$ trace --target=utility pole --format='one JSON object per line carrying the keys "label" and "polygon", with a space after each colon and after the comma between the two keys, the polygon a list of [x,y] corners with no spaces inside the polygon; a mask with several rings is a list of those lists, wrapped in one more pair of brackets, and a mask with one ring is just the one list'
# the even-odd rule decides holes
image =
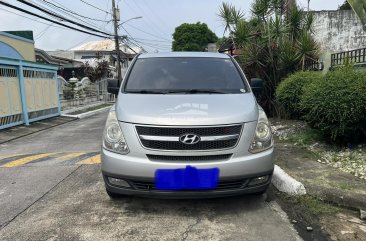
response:
{"label": "utility pole", "polygon": [[115,4],[115,0],[112,0],[112,8],[114,28],[115,47],[117,58],[117,71],[118,85],[119,87],[122,81],[121,65],[120,64],[121,61],[120,54],[119,38],[118,31],[118,21],[120,20],[119,11],[116,7]]}

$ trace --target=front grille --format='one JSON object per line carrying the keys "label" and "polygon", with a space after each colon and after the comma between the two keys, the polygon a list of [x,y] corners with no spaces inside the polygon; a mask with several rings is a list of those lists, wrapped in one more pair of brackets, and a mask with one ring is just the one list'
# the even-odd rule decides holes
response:
{"label": "front grille", "polygon": [[[161,150],[181,151],[182,150],[218,150],[234,148],[239,140],[243,125],[237,123],[237,125],[206,127],[165,127],[143,126],[136,126],[136,131],[140,138],[141,144],[148,149]],[[180,135],[191,134],[198,135],[201,139],[197,144],[186,144],[179,141]],[[209,137],[215,137],[213,140]],[[157,137],[164,137],[160,138]]]}
{"label": "front grille", "polygon": [[[241,180],[223,181],[219,182],[217,187],[213,190],[215,191],[224,190],[232,190],[241,189],[247,186],[249,182],[249,179],[239,179]],[[150,190],[156,190],[155,185],[153,182],[139,181],[133,181],[129,180],[128,182],[131,184],[134,189],[139,190],[145,191]]]}
{"label": "front grille", "polygon": [[233,139],[235,140],[218,141],[214,141],[200,142],[196,144],[190,145],[184,144],[180,142],[159,141],[155,141],[141,140],[142,143],[145,147],[153,149],[172,150],[207,150],[226,149],[235,146],[237,139]]}
{"label": "front grille", "polygon": [[193,133],[200,136],[216,136],[227,135],[240,134],[242,126],[241,124],[239,125],[226,126],[212,127],[201,127],[191,128],[169,127],[162,127],[140,126],[136,126],[136,129],[139,135],[165,136],[180,136],[184,134],[191,133]]}
{"label": "front grille", "polygon": [[190,162],[209,161],[226,161],[230,159],[232,155],[232,154],[217,155],[201,156],[173,156],[157,155],[153,155],[147,154],[148,159],[152,161],[158,161],[177,162]]}

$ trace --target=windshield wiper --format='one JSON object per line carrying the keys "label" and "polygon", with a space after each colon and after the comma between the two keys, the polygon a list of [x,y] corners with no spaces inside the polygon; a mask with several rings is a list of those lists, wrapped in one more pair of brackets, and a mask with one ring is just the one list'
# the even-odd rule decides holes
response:
{"label": "windshield wiper", "polygon": [[218,90],[202,89],[190,89],[186,90],[173,90],[165,92],[167,94],[181,93],[192,94],[198,94],[202,93],[215,94],[227,94],[227,92],[220,91]]}
{"label": "windshield wiper", "polygon": [[168,92],[164,91],[148,90],[127,90],[126,93],[132,93],[147,94],[165,94]]}
{"label": "windshield wiper", "polygon": [[219,91],[220,90],[201,89],[188,89],[186,90],[168,90],[164,91],[160,90],[127,90],[126,93],[130,93],[149,94],[174,94],[178,93],[189,94],[198,94],[202,93],[215,94],[227,94],[227,92]]}

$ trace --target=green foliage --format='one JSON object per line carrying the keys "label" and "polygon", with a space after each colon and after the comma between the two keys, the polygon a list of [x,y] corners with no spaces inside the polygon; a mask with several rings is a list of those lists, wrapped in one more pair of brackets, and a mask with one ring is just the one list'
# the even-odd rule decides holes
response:
{"label": "green foliage", "polygon": [[290,74],[297,71],[306,69],[306,63],[317,60],[319,56],[319,47],[312,35],[312,24],[314,20],[314,16],[309,12],[305,12],[296,6],[295,1],[291,1],[291,4],[286,4],[287,1],[277,0],[254,0],[251,9],[252,15],[251,19],[235,18],[233,16],[241,16],[241,11],[229,4],[223,3],[219,13],[221,20],[225,23],[226,29],[230,31],[230,36],[234,41],[235,46],[241,50],[240,57],[240,62],[245,72],[249,78],[260,78],[265,81],[263,97],[263,101],[260,103],[270,114],[275,115],[277,110],[274,100],[275,90],[280,81]]}
{"label": "green foliage", "polygon": [[207,47],[208,43],[215,43],[218,41],[218,37],[211,31],[205,23],[199,22],[195,24],[191,24],[185,23],[177,27],[173,35],[173,51],[204,51]]}
{"label": "green foliage", "polygon": [[87,62],[85,65],[84,76],[89,78],[92,82],[95,82],[99,80],[108,75],[108,69],[109,65],[107,61],[103,60],[98,62],[96,66],[97,67],[91,67]]}
{"label": "green foliage", "polygon": [[234,5],[227,3],[223,3],[219,10],[219,12],[218,16],[223,19],[225,19],[225,26],[224,35],[228,30],[230,34],[231,34],[233,27],[238,24],[238,23],[244,16],[244,12],[240,9],[236,9]]}
{"label": "green foliage", "polygon": [[347,1],[359,18],[361,20],[363,28],[366,32],[366,1],[364,0],[347,0]]}
{"label": "green foliage", "polygon": [[317,79],[304,88],[304,92],[300,104],[300,109],[305,112],[304,118],[311,127],[318,129],[323,132],[325,136],[329,137],[332,142],[342,143],[363,141],[366,135],[366,78],[363,72],[353,70],[349,67],[343,67],[327,74],[324,79]]}
{"label": "green foliage", "polygon": [[297,118],[301,117],[302,113],[301,111],[300,104],[301,97],[303,93],[304,87],[305,87],[314,81],[318,80],[322,80],[322,74],[317,72],[304,72],[300,71],[290,76],[281,82],[276,91],[276,98],[278,102],[284,109],[288,115],[292,118]]}
{"label": "green foliage", "polygon": [[67,100],[71,99],[75,99],[80,93],[81,92],[77,90],[77,88],[76,83],[72,82],[69,82],[66,86],[65,84],[65,89],[63,91],[63,98]]}
{"label": "green foliage", "polygon": [[345,0],[345,1],[341,6],[340,5],[338,9],[341,10],[352,10],[352,8],[349,3]]}
{"label": "green foliage", "polygon": [[317,142],[321,142],[324,141],[324,138],[321,132],[321,131],[307,127],[302,130],[298,132],[288,136],[288,140],[298,145],[304,146],[308,146],[313,144]]}

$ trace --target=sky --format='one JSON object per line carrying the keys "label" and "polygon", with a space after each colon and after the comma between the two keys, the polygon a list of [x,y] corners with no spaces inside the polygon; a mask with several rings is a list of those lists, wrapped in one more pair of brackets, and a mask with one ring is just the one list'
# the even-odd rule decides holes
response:
{"label": "sky", "polygon": [[[172,35],[176,27],[183,23],[192,23],[201,22],[206,23],[211,30],[219,37],[223,36],[224,26],[217,15],[221,6],[223,1],[231,4],[243,10],[246,18],[251,18],[250,7],[254,0],[115,0],[120,10],[121,22],[131,18],[142,17],[142,18],[131,20],[123,24],[119,31],[119,35],[130,35],[132,41],[136,42],[150,52],[156,51],[163,52],[169,51],[171,47]],[[28,30],[32,30],[35,38],[35,46],[44,50],[68,50],[89,41],[99,40],[103,38],[91,36],[71,30],[59,27],[55,24],[51,24],[46,21],[19,11],[0,5],[0,31]],[[105,12],[111,12],[111,0],[31,0],[34,4],[45,7],[45,1],[51,2],[57,4],[73,11],[83,16],[99,20],[99,22],[81,17],[75,21],[90,24],[108,33],[113,33],[113,24],[108,20],[111,20],[111,15]],[[345,0],[310,0],[310,8],[313,10],[336,10]],[[41,12],[31,8],[15,0],[0,0],[33,12],[40,14]],[[307,0],[297,0],[298,6],[307,7]],[[71,17],[65,13],[63,16],[71,19]],[[57,12],[60,10],[53,10]]]}

